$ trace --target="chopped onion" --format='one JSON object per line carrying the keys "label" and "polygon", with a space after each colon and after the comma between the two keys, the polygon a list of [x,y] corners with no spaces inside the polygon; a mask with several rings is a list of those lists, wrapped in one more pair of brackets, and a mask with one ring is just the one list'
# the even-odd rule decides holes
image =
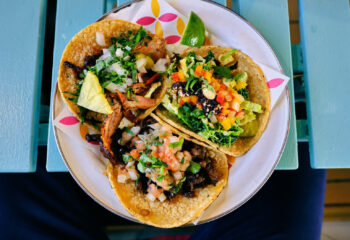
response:
{"label": "chopped onion", "polygon": [[171,143],[178,142],[179,140],[179,138],[175,136],[170,136],[169,139],[170,144]]}
{"label": "chopped onion", "polygon": [[103,34],[104,33],[98,32],[96,32],[96,40],[97,44],[101,45],[99,46],[104,46],[106,45],[105,38]]}
{"label": "chopped onion", "polygon": [[133,161],[129,162],[128,162],[126,166],[127,167],[133,166],[135,162]]}
{"label": "chopped onion", "polygon": [[147,73],[146,69],[145,67],[147,62],[146,58],[141,58],[136,61],[136,66],[139,72],[142,73]]}
{"label": "chopped onion", "polygon": [[142,77],[141,74],[137,74],[138,82],[143,83],[144,82]]}
{"label": "chopped onion", "polygon": [[156,198],[152,195],[154,194],[149,193],[146,195],[149,200],[153,202]]}
{"label": "chopped onion", "polygon": [[119,174],[118,176],[118,180],[117,178],[118,182],[123,183],[125,183],[126,179],[128,178],[124,175]]}
{"label": "chopped onion", "polygon": [[124,129],[124,127],[128,127],[129,129],[129,127],[133,126],[133,123],[127,119],[128,118],[123,117],[118,127],[120,129]]}
{"label": "chopped onion", "polygon": [[106,87],[106,89],[110,91],[111,92],[116,92],[116,90],[117,90],[123,93],[126,91],[127,85],[125,83],[121,85],[113,83],[112,81],[111,83],[109,83]]}
{"label": "chopped onion", "polygon": [[168,59],[164,58],[160,58],[155,64],[152,68],[153,71],[156,72],[163,72],[167,71],[167,67],[166,65],[169,61]]}
{"label": "chopped onion", "polygon": [[139,178],[138,177],[135,171],[129,171],[128,169],[128,172],[130,176],[131,179],[135,181]]}
{"label": "chopped onion", "polygon": [[123,57],[123,55],[124,51],[120,48],[117,48],[117,49],[115,53],[117,57]]}
{"label": "chopped onion", "polygon": [[159,128],[161,127],[159,123],[153,123],[155,124],[150,124],[149,127],[155,130],[161,129]]}
{"label": "chopped onion", "polygon": [[131,48],[130,46],[126,46],[125,48],[128,52],[129,50],[130,52]]}
{"label": "chopped onion", "polygon": [[107,49],[102,49],[103,53],[100,58],[103,59],[105,59],[111,56],[111,54],[109,50]]}
{"label": "chopped onion", "polygon": [[146,168],[145,171],[145,173],[152,173],[153,172],[152,169],[148,168]]}
{"label": "chopped onion", "polygon": [[135,126],[130,129],[134,134],[135,135],[136,135],[140,132],[141,128],[140,126]]}
{"label": "chopped onion", "polygon": [[117,62],[113,64],[107,69],[110,71],[114,71],[119,75],[126,75],[127,73],[127,71],[123,68],[119,62]]}
{"label": "chopped onion", "polygon": [[163,194],[162,192],[158,198],[159,201],[164,202],[166,199],[166,197],[164,193]]}
{"label": "chopped onion", "polygon": [[124,81],[126,81],[126,85],[128,86],[132,86],[133,84],[133,80],[130,78],[128,78]]}
{"label": "chopped onion", "polygon": [[176,180],[182,179],[182,173],[179,171],[178,171],[173,174],[173,175]]}

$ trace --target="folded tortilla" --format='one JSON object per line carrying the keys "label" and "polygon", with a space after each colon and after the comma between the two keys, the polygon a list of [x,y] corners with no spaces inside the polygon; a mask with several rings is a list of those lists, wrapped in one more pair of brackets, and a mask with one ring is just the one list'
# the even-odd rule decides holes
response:
{"label": "folded tortilla", "polygon": [[[178,227],[196,219],[218,196],[227,183],[228,175],[228,165],[226,156],[222,153],[208,149],[207,149],[214,157],[212,160],[213,165],[218,177],[218,181],[215,185],[210,185],[200,188],[195,188],[195,197],[191,198],[186,197],[181,194],[177,194],[174,199],[162,202],[158,201],[150,201],[144,193],[137,188],[134,181],[130,181],[125,183],[121,183],[117,181],[118,177],[118,169],[121,165],[113,165],[109,163],[107,168],[107,172],[110,183],[115,193],[124,207],[138,220],[143,223],[162,228],[169,228]],[[153,117],[162,124],[165,123],[152,114]],[[183,135],[186,140],[193,140],[187,136]],[[176,129],[172,132],[179,134],[179,133]]]}
{"label": "folded tortilla", "polygon": [[[167,123],[173,128],[175,128],[182,132],[199,140],[199,145],[206,146],[232,156],[239,156],[245,153],[254,146],[255,143],[259,140],[267,125],[270,113],[270,95],[265,76],[259,66],[255,63],[254,63],[250,57],[238,50],[233,53],[233,57],[238,61],[237,68],[238,71],[245,71],[248,75],[247,84],[248,82],[248,89],[250,96],[250,101],[261,105],[264,112],[256,115],[256,118],[259,124],[259,128],[256,134],[252,137],[240,137],[230,146],[221,146],[195,133],[183,124],[181,122],[177,117],[166,110],[163,106],[159,106],[156,110],[156,115],[161,119]],[[197,48],[189,48],[182,54],[186,57],[189,52],[193,52],[200,56],[204,57],[208,55],[208,51],[212,51],[216,59],[220,55],[231,51],[233,49],[219,46],[205,46]]]}
{"label": "folded tortilla", "polygon": [[[77,88],[77,84],[80,80],[73,69],[64,66],[64,62],[67,61],[79,67],[84,66],[85,57],[93,55],[101,52],[103,48],[107,48],[111,45],[110,41],[111,37],[117,37],[123,33],[127,33],[129,30],[136,31],[142,26],[121,20],[103,20],[92,24],[83,29],[73,37],[67,45],[62,55],[59,66],[58,83],[59,90],[65,102],[73,114],[78,117],[81,112],[78,105],[68,99],[72,97],[72,95],[64,92],[76,92]],[[160,104],[166,92],[166,90],[169,85],[170,81],[163,76],[162,85],[155,92],[152,96],[156,101],[156,106],[145,110],[142,110],[138,118],[142,119],[149,115],[154,110],[158,104]],[[88,110],[87,116],[101,123],[97,126],[101,127],[106,115]],[[106,45],[104,46],[99,45],[96,41],[96,32],[102,33],[104,37]],[[162,39],[147,31],[147,34],[153,38],[158,40],[162,43],[160,47],[165,48],[165,40]]]}

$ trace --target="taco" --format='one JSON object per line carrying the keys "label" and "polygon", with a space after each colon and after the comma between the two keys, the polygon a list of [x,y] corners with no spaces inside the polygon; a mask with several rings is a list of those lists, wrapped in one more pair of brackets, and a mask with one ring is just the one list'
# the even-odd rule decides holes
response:
{"label": "taco", "polygon": [[196,144],[188,140],[187,136],[183,136],[177,132],[172,132],[169,126],[156,122],[153,118],[148,117],[139,124],[131,128],[118,129],[113,136],[111,147],[113,152],[119,153],[111,156],[100,141],[101,150],[109,160],[107,172],[110,183],[115,193],[124,207],[139,221],[154,226],[164,228],[178,227],[198,217],[217,197],[227,183],[228,173],[228,166],[226,156],[220,153]]}
{"label": "taco", "polygon": [[165,40],[147,31],[140,26],[132,23],[120,20],[104,20],[92,24],[83,29],[72,38],[65,48],[59,65],[58,86],[64,100],[70,109],[82,122],[101,130],[103,139],[108,147],[110,139],[117,127],[131,126],[136,122],[148,116],[160,103],[165,93],[169,81],[164,74],[169,62],[165,47]]}
{"label": "taco", "polygon": [[161,104],[156,111],[157,116],[174,128],[176,128],[182,132],[199,140],[201,145],[210,147],[232,156],[239,156],[248,151],[259,139],[266,127],[270,112],[270,94],[263,71],[247,55],[236,49],[218,46],[203,46],[205,47],[187,49],[181,56],[175,54],[168,70],[168,77],[174,82],[167,92]]}

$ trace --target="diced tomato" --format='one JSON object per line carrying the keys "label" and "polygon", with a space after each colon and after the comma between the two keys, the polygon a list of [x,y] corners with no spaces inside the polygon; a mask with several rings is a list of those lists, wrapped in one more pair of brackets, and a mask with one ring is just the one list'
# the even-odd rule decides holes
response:
{"label": "diced tomato", "polygon": [[151,152],[151,153],[154,157],[158,158],[159,156],[158,152],[154,151]]}
{"label": "diced tomato", "polygon": [[138,151],[142,151],[146,149],[145,143],[143,142],[138,142],[140,143],[136,143],[136,148]]}
{"label": "diced tomato", "polygon": [[178,73],[173,73],[171,76],[171,77],[175,83],[176,82],[179,81],[179,77]]}
{"label": "diced tomato", "polygon": [[222,90],[226,90],[227,88],[227,86],[225,84],[221,83],[220,86],[220,92]]}
{"label": "diced tomato", "polygon": [[201,65],[197,65],[196,69],[195,70],[195,74],[198,76],[202,76],[203,70],[203,66]]}
{"label": "diced tomato", "polygon": [[159,77],[159,73],[157,73],[155,74],[145,82],[146,85],[150,84],[156,79]]}
{"label": "diced tomato", "polygon": [[221,104],[223,104],[224,100],[224,96],[220,94],[218,94],[216,98],[216,101]]}
{"label": "diced tomato", "polygon": [[134,159],[138,159],[140,156],[139,150],[135,149],[133,149],[132,151],[131,149],[130,156],[133,157]]}

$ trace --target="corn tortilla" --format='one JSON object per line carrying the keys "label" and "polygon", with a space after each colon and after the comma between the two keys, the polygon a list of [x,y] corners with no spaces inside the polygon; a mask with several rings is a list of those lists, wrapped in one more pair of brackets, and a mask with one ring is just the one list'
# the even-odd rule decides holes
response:
{"label": "corn tortilla", "polygon": [[[169,228],[178,227],[196,219],[218,196],[227,183],[228,175],[228,165],[226,156],[222,153],[207,149],[209,151],[215,156],[213,164],[218,176],[218,181],[215,186],[213,185],[208,185],[203,188],[195,188],[196,197],[188,198],[178,193],[175,198],[170,201],[168,200],[161,202],[157,200],[152,202],[148,199],[144,193],[138,190],[134,181],[131,181],[124,183],[117,182],[119,165],[113,166],[110,162],[107,167],[107,172],[110,183],[115,193],[124,207],[138,220],[143,223],[162,228]],[[164,124],[159,118],[155,117],[162,124]],[[187,136],[183,135],[185,139],[190,140]],[[179,133],[175,129],[174,133]]]}

